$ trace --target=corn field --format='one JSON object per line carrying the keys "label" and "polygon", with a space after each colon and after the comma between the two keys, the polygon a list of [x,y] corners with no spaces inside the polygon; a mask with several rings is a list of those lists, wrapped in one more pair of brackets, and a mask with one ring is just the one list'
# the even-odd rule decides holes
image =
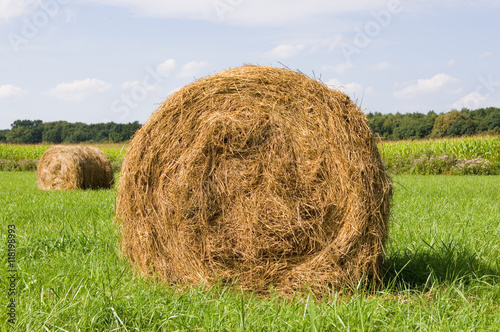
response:
{"label": "corn field", "polygon": [[380,143],[379,147],[383,160],[387,163],[393,162],[397,158],[419,157],[424,155],[431,156],[453,156],[462,159],[472,159],[480,157],[492,161],[500,161],[500,136],[485,136],[483,137],[473,137],[445,139],[406,141],[389,141]]}
{"label": "corn field", "polygon": [[[425,140],[389,141],[380,142],[378,146],[383,160],[387,167],[389,172],[393,174],[500,174],[500,136],[479,136],[473,137]],[[37,161],[40,157],[50,146],[45,144],[33,145],[0,144],[0,170],[35,170]],[[114,170],[118,171],[127,148],[127,144],[119,143],[110,143],[108,144],[91,144],[104,151],[112,163]]]}

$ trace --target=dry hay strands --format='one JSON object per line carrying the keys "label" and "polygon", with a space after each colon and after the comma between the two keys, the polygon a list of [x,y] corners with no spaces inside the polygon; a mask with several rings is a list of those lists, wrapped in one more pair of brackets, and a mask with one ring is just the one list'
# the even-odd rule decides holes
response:
{"label": "dry hay strands", "polygon": [[187,85],[169,97],[134,136],[123,162],[116,206],[116,220],[121,226],[121,245],[126,256],[142,274],[158,276],[168,282],[209,285],[221,280],[230,283],[235,282],[242,288],[264,293],[271,287],[288,295],[307,286],[319,295],[332,287],[355,285],[363,278],[377,280],[381,275],[392,187],[378,153],[374,139],[363,113],[346,95],[304,75],[290,70],[255,66],[245,66],[227,70]]}
{"label": "dry hay strands", "polygon": [[86,189],[104,189],[111,188],[114,182],[114,176],[110,161],[103,151],[95,147],[77,146],[53,146],[46,151],[41,157],[38,163],[37,175],[39,188],[43,190]]}

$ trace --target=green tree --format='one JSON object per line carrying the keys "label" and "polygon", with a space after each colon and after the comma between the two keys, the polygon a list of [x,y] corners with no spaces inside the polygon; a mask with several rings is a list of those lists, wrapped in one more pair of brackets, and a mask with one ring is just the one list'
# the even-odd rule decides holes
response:
{"label": "green tree", "polygon": [[10,130],[8,129],[3,129],[5,130],[0,130],[0,142],[7,142],[7,135]]}
{"label": "green tree", "polygon": [[500,131],[500,109],[495,109],[495,110],[491,112],[487,118],[488,130],[493,132],[495,133],[499,133]]}
{"label": "green tree", "polygon": [[109,141],[112,142],[119,142],[123,141],[123,139],[122,134],[116,132],[112,132],[110,133],[109,134]]}
{"label": "green tree", "polygon": [[124,124],[123,123],[121,133],[124,141],[132,139],[133,136],[137,130],[141,128],[141,126],[138,121],[135,121],[135,122]]}
{"label": "green tree", "polygon": [[64,142],[69,143],[76,143],[85,142],[89,140],[87,134],[86,136],[85,129],[81,126],[76,126],[75,130],[70,133],[69,135],[64,138]]}
{"label": "green tree", "polygon": [[463,110],[464,111],[453,110],[447,113],[441,114],[436,118],[432,131],[430,136],[434,138],[445,137],[459,136],[466,135],[471,135],[475,134],[475,129],[474,122],[470,118],[467,109]]}
{"label": "green tree", "polygon": [[394,130],[393,135],[393,139],[419,139],[427,137],[431,133],[434,123],[436,117],[435,113],[431,111],[426,115],[422,113],[412,113],[401,115],[398,125]]}
{"label": "green tree", "polygon": [[64,121],[58,121],[56,122],[45,123],[44,125],[44,129],[42,139],[43,142],[54,143],[61,143],[63,140],[62,134],[63,130],[64,127],[68,125],[68,123]]}
{"label": "green tree", "polygon": [[11,129],[6,135],[6,141],[13,143],[38,143],[42,142],[43,126],[42,120],[15,120],[11,125]]}

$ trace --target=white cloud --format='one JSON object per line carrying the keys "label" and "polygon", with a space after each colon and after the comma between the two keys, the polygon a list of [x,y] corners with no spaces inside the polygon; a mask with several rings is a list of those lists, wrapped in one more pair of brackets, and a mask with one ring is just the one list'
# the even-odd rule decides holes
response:
{"label": "white cloud", "polygon": [[496,100],[493,98],[482,95],[477,92],[473,92],[464,96],[452,104],[451,103],[450,108],[458,109],[467,108],[471,109],[484,108],[494,106],[496,107],[500,106],[500,100]]}
{"label": "white cloud", "polygon": [[111,88],[111,84],[109,84],[101,80],[88,78],[84,80],[77,80],[71,83],[62,83],[51,89],[46,92],[45,95],[57,98],[62,100],[69,101],[81,101],[90,95],[104,92]]}
{"label": "white cloud", "polygon": [[181,77],[192,77],[196,76],[200,72],[202,68],[207,67],[208,63],[204,61],[191,61],[183,65],[181,72],[178,76]]}
{"label": "white cloud", "polygon": [[0,20],[8,20],[28,13],[32,4],[37,3],[37,0],[0,0]]}
{"label": "white cloud", "polygon": [[368,0],[346,1],[317,0],[301,1],[275,0],[271,1],[265,0],[254,0],[250,1],[236,0],[186,0],[182,1],[166,0],[162,1],[154,0],[85,0],[88,2],[123,7],[136,14],[155,17],[193,19],[227,23],[239,25],[261,25],[274,26],[289,23],[293,24],[306,21],[314,22],[315,18],[332,14],[360,11],[379,10],[387,7],[387,0]]}
{"label": "white cloud", "polygon": [[392,66],[391,65],[388,61],[384,61],[379,63],[378,63],[372,66],[370,69],[380,71],[388,69]]}
{"label": "white cloud", "polygon": [[348,70],[355,68],[355,66],[353,63],[348,61],[349,62],[345,62],[335,65],[326,65],[322,67],[323,70],[328,71],[333,71],[340,74],[345,72]]}
{"label": "white cloud", "polygon": [[291,57],[299,53],[304,49],[304,45],[302,44],[295,45],[287,44],[282,44],[275,47],[271,50],[268,52],[264,53],[264,56],[270,58],[275,58],[282,59]]}
{"label": "white cloud", "polygon": [[270,1],[266,0],[186,0],[182,1],[166,0],[162,1],[154,0],[84,0],[89,2],[114,6],[125,8],[137,15],[167,18],[175,18],[201,20],[237,25],[252,26],[281,26],[285,24],[309,23],[317,24],[319,19],[335,15],[356,12],[369,13],[373,11],[387,10],[389,6],[393,6],[404,2],[404,8],[405,12],[417,10],[437,10],[452,7],[466,8],[473,7],[478,2],[483,6],[498,7],[498,0],[457,1],[453,0],[443,0],[439,2],[428,0],[410,2],[406,1],[370,0],[342,1],[320,0],[299,1],[279,0]]}
{"label": "white cloud", "polygon": [[443,90],[457,84],[459,81],[458,79],[448,75],[444,74],[438,74],[429,79],[420,79],[415,83],[408,86],[398,91],[394,92],[394,96],[398,98],[412,98],[417,96],[423,94],[435,93]]}
{"label": "white cloud", "polygon": [[[166,0],[161,1],[155,0],[83,0],[91,3],[107,5],[125,8],[136,15],[165,18],[174,18],[200,20],[248,26],[280,26],[284,24],[311,23],[317,23],[319,19],[333,15],[356,12],[369,13],[373,11],[379,11],[388,8],[390,4],[398,4],[404,1],[372,0],[340,1],[322,0],[297,1],[281,0],[270,1],[266,0],[186,0],[182,1]],[[483,6],[498,7],[498,0],[486,0],[468,1],[444,0],[440,2],[428,0],[411,2],[404,2],[405,13],[411,10],[425,10],[430,8],[434,11],[443,8],[456,7],[463,8],[473,7],[478,2]]]}
{"label": "white cloud", "polygon": [[27,91],[15,86],[11,84],[6,84],[8,85],[1,85],[0,88],[0,99],[17,98],[27,94]]}
{"label": "white cloud", "polygon": [[365,87],[359,83],[355,82],[349,82],[351,83],[342,84],[338,79],[335,78],[328,80],[325,84],[333,89],[338,89],[345,93],[354,99],[358,99],[363,97],[365,95],[374,93],[374,87]]}
{"label": "white cloud", "polygon": [[[317,19],[337,14],[378,11],[388,8],[389,4],[399,3],[403,1],[373,0],[339,1],[323,0],[296,1],[280,0],[254,0],[250,1],[238,0],[185,0],[181,1],[167,0],[162,1],[154,0],[81,0],[77,2],[112,6],[124,8],[134,14],[149,17],[190,19],[250,26],[277,26],[285,24],[310,23],[317,23]],[[42,0],[0,0],[0,20],[12,18],[28,13],[32,4],[39,4]],[[498,8],[498,0],[479,0],[467,2],[461,1],[443,0],[447,7],[451,6],[472,7],[477,5]],[[434,11],[436,6],[442,4],[428,0],[403,4],[406,12],[424,7],[427,2]],[[55,0],[61,4],[66,4],[68,0]]]}
{"label": "white cloud", "polygon": [[479,58],[484,58],[492,56],[493,54],[493,53],[489,51],[484,53],[483,53],[479,55]]}
{"label": "white cloud", "polygon": [[168,59],[165,61],[157,66],[157,71],[161,74],[166,76],[170,74],[170,72],[174,69],[176,65],[176,61],[173,59]]}
{"label": "white cloud", "polygon": [[446,66],[450,67],[455,65],[456,64],[456,60],[452,58],[453,59],[449,59],[446,63]]}

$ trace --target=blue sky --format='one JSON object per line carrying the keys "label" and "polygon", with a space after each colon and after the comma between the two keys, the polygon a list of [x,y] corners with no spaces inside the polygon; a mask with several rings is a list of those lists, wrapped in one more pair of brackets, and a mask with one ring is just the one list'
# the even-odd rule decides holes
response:
{"label": "blue sky", "polygon": [[500,107],[500,44],[497,37],[500,30],[500,2],[496,0],[413,0],[361,0],[343,1],[321,0],[296,1],[274,0],[187,0],[181,1],[123,0],[0,0],[0,129],[6,129],[15,119],[40,119],[45,122],[61,120],[91,123],[112,121],[122,123],[137,121],[143,123],[169,94],[196,79],[229,68],[249,63],[291,68],[320,79],[333,88],[339,88],[351,96],[365,112],[445,112],[455,108]]}

